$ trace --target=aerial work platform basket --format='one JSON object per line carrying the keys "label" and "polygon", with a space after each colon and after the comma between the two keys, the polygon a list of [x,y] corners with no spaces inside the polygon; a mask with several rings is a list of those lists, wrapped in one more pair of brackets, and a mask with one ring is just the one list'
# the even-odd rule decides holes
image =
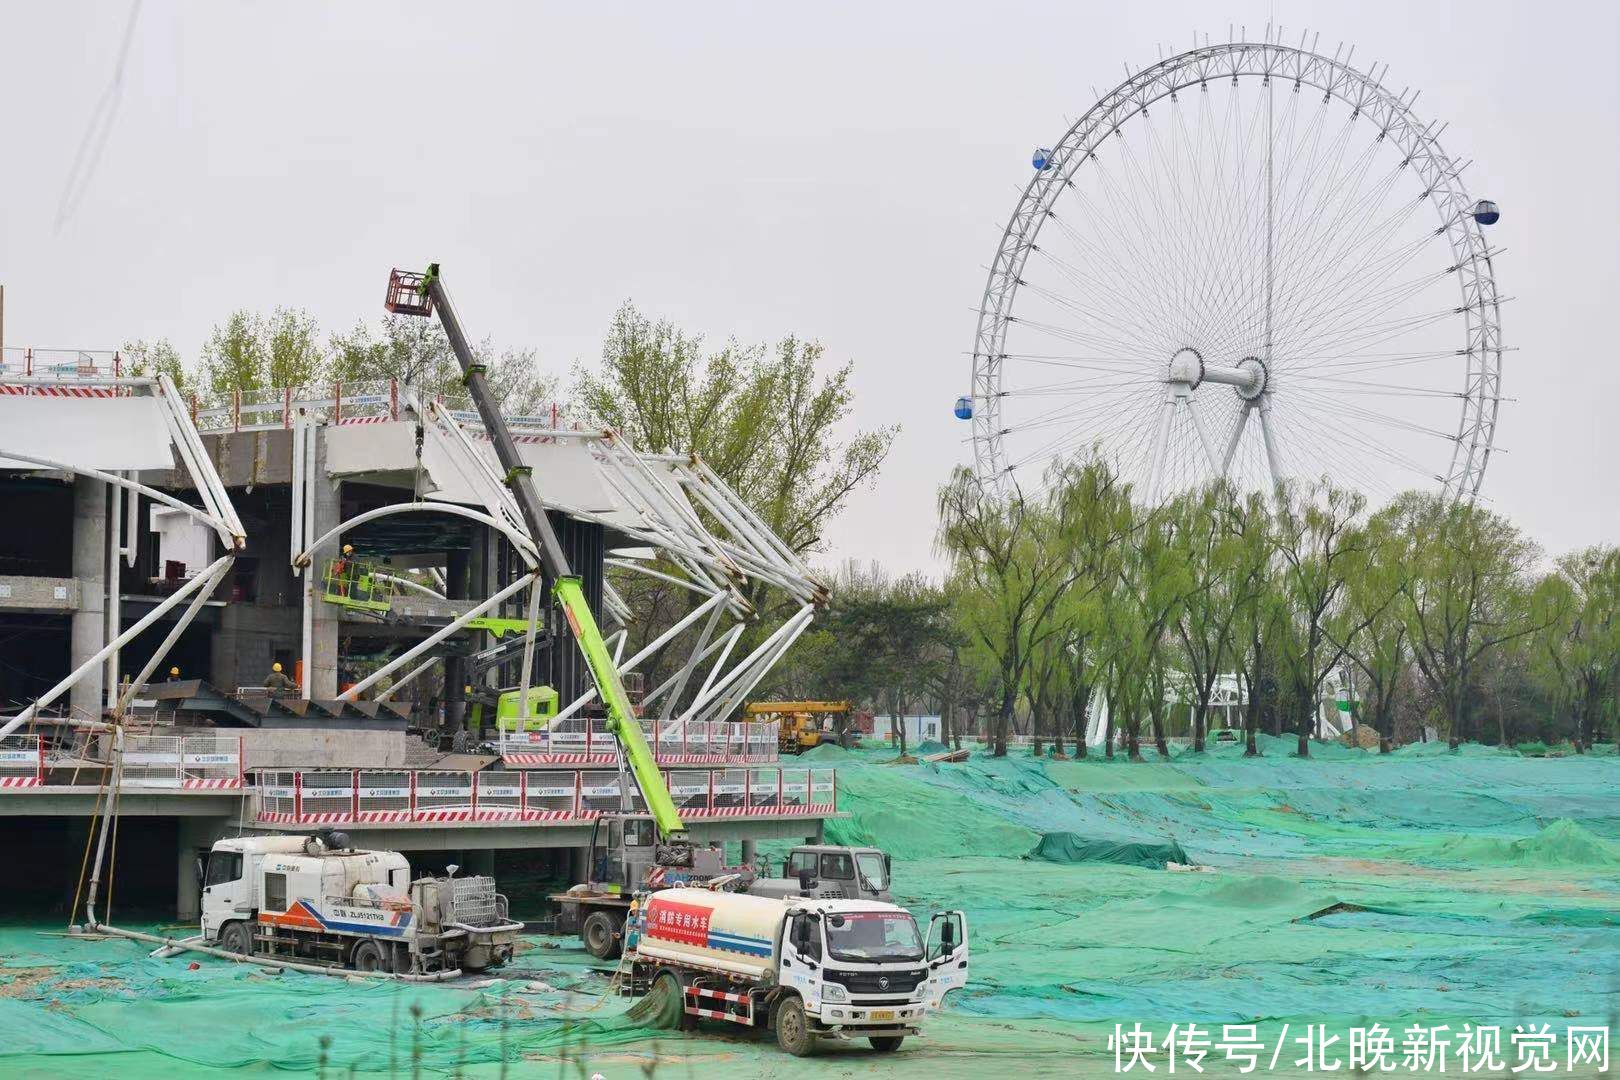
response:
{"label": "aerial work platform basket", "polygon": [[433,310],[431,298],[425,286],[426,277],[424,273],[402,270],[395,267],[390,274],[384,307],[393,314],[420,316],[430,316]]}

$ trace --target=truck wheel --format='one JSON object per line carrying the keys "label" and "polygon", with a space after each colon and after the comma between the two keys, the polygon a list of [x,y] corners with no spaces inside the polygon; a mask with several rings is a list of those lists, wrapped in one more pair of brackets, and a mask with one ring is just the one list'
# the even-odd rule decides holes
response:
{"label": "truck wheel", "polygon": [[874,1050],[881,1052],[892,1052],[898,1050],[904,1041],[904,1036],[871,1036],[868,1040]]}
{"label": "truck wheel", "polygon": [[580,933],[587,951],[598,959],[607,960],[617,958],[622,951],[621,923],[611,912],[597,911],[589,914],[584,921]]}
{"label": "truck wheel", "polygon": [[662,1030],[685,1030],[690,1026],[688,1017],[685,1011],[684,992],[678,976],[674,972],[666,970],[659,973],[654,979],[648,996],[653,1005],[652,1027]]}
{"label": "truck wheel", "polygon": [[796,996],[785,999],[778,1008],[776,1016],[776,1034],[779,1047],[784,1051],[798,1057],[809,1057],[815,1049],[815,1041],[810,1032],[802,1000]]}
{"label": "truck wheel", "polygon": [[362,942],[354,949],[351,962],[351,966],[356,970],[362,972],[375,972],[388,969],[382,950],[376,942],[368,940]]}
{"label": "truck wheel", "polygon": [[245,922],[234,921],[224,925],[219,937],[219,947],[228,952],[239,955],[250,955],[252,950],[252,935],[249,927]]}

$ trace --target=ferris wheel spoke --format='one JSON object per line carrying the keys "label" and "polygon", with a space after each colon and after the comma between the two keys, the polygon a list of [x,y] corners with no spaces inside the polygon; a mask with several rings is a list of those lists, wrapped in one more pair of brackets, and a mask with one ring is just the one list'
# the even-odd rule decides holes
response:
{"label": "ferris wheel spoke", "polygon": [[1145,281],[1139,279],[1126,269],[1120,258],[1110,248],[1099,250],[1093,247],[1062,219],[1053,214],[1048,217],[1076,247],[1083,257],[1090,254],[1095,264],[1105,270],[1109,268],[1118,268],[1118,274],[1127,291],[1119,296],[1123,308],[1140,312],[1139,317],[1147,320],[1149,324],[1163,325],[1164,312],[1161,306],[1149,311],[1146,306],[1156,300],[1156,291]]}
{"label": "ferris wheel spoke", "polygon": [[[1093,293],[1113,303],[1122,311],[1134,312],[1134,300],[1105,278],[1100,278],[1084,271],[1079,267],[1043,248],[1035,247],[1032,252],[1040,256],[1043,261],[1053,266],[1055,270],[1077,288],[1085,292]],[[1131,325],[1146,334],[1151,332],[1136,319],[1130,319]]]}
{"label": "ferris wheel spoke", "polygon": [[[1426,470],[1408,454],[1404,453],[1375,437],[1365,428],[1349,422],[1333,408],[1323,405],[1304,403],[1295,400],[1288,406],[1302,417],[1307,418],[1315,429],[1330,432],[1335,436],[1326,442],[1335,445],[1352,443],[1390,463],[1424,479],[1433,479],[1433,470]],[[1367,482],[1371,474],[1351,456],[1339,454],[1333,464],[1357,474],[1360,481]]]}
{"label": "ferris wheel spoke", "polygon": [[[1309,329],[1320,323],[1355,318],[1363,307],[1388,308],[1405,290],[1420,291],[1443,279],[1450,271],[1449,267],[1436,271],[1427,271],[1415,278],[1394,280],[1418,255],[1433,249],[1426,236],[1375,257],[1365,254],[1334,277],[1325,280],[1308,295],[1302,289],[1298,299],[1289,301],[1288,318],[1295,324]],[[1351,282],[1357,279],[1367,281],[1374,288],[1362,291],[1351,289]],[[1403,223],[1418,205],[1414,200],[1399,217]],[[1364,249],[1370,253],[1374,245],[1369,240]]]}
{"label": "ferris wheel spoke", "polygon": [[[1087,440],[1096,438],[1100,433],[1092,427],[1078,428],[1074,425],[1069,425],[1070,429],[1052,438],[1025,454],[1013,463],[1013,467],[1020,468],[1034,462],[1048,461]],[[1098,412],[1105,416],[1111,411],[1118,413],[1119,419],[1109,430],[1128,431],[1130,423],[1140,420],[1144,407],[1139,400],[1134,408],[1128,407],[1120,413],[1120,402],[1113,400],[1098,408]]]}
{"label": "ferris wheel spoke", "polygon": [[[1154,330],[1140,321],[1135,315],[1127,297],[1122,296],[1114,290],[1099,283],[1094,287],[1100,299],[1112,302],[1121,315],[1111,320],[1101,320],[1136,339],[1152,339],[1155,335]],[[1054,266],[1058,272],[1083,292],[1092,291],[1092,283],[1055,256],[1040,252]],[[1036,290],[1038,294],[1056,296],[1051,292],[1026,283],[1025,287]],[[1073,303],[1065,298],[1064,304]]]}
{"label": "ferris wheel spoke", "polygon": [[[1052,303],[1058,304],[1075,314],[1081,314],[1104,324],[1117,332],[1120,340],[1153,338],[1153,330],[1128,313],[1112,319],[1104,315],[1102,309],[1083,308],[1079,302],[1043,287],[1025,282],[1024,288],[1028,288]],[[1132,311],[1124,303],[1124,296],[1115,296],[1115,302],[1122,314]],[[1076,287],[1084,291],[1084,287],[1076,281]],[[1103,296],[1104,301],[1109,296]]]}
{"label": "ferris wheel spoke", "polygon": [[1392,283],[1334,306],[1325,303],[1317,309],[1301,315],[1296,325],[1285,337],[1285,357],[1297,351],[1308,351],[1337,341],[1366,325],[1365,320],[1370,314],[1402,311],[1404,305],[1445,280],[1450,270],[1427,272],[1420,277]]}

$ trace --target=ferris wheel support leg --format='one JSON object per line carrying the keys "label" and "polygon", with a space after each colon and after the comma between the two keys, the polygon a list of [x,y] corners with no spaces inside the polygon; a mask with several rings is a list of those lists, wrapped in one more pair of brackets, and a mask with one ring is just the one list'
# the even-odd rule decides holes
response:
{"label": "ferris wheel support leg", "polygon": [[1280,484],[1284,479],[1279,457],[1278,447],[1270,419],[1271,409],[1269,394],[1261,394],[1258,403],[1262,434],[1271,476],[1274,484]]}
{"label": "ferris wheel support leg", "polygon": [[1167,396],[1161,411],[1160,421],[1155,439],[1149,486],[1149,506],[1158,506],[1163,476],[1164,457],[1173,414],[1178,402],[1179,396],[1173,388]]}
{"label": "ferris wheel support leg", "polygon": [[1212,438],[1201,412],[1197,409],[1195,401],[1190,397],[1186,400],[1186,408],[1192,419],[1200,440],[1213,471],[1218,475],[1224,472],[1223,464],[1216,452]]}
{"label": "ferris wheel support leg", "polygon": [[1223,456],[1217,467],[1219,475],[1224,477],[1229,470],[1239,444],[1250,413],[1254,407],[1252,403],[1245,402],[1235,422]]}

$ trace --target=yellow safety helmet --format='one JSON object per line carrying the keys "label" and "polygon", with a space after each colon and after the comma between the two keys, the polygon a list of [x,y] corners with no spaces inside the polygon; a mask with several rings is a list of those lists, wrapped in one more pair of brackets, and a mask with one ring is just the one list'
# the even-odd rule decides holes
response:
{"label": "yellow safety helmet", "polygon": [[345,544],[342,548],[342,553],[345,555],[349,555],[353,554],[353,546],[349,544]]}
{"label": "yellow safety helmet", "polygon": [[180,673],[180,669],[176,666],[169,669],[169,674],[172,676],[178,676]]}
{"label": "yellow safety helmet", "polygon": [[283,669],[281,663],[275,661],[272,665],[272,671],[276,673],[280,673]]}

